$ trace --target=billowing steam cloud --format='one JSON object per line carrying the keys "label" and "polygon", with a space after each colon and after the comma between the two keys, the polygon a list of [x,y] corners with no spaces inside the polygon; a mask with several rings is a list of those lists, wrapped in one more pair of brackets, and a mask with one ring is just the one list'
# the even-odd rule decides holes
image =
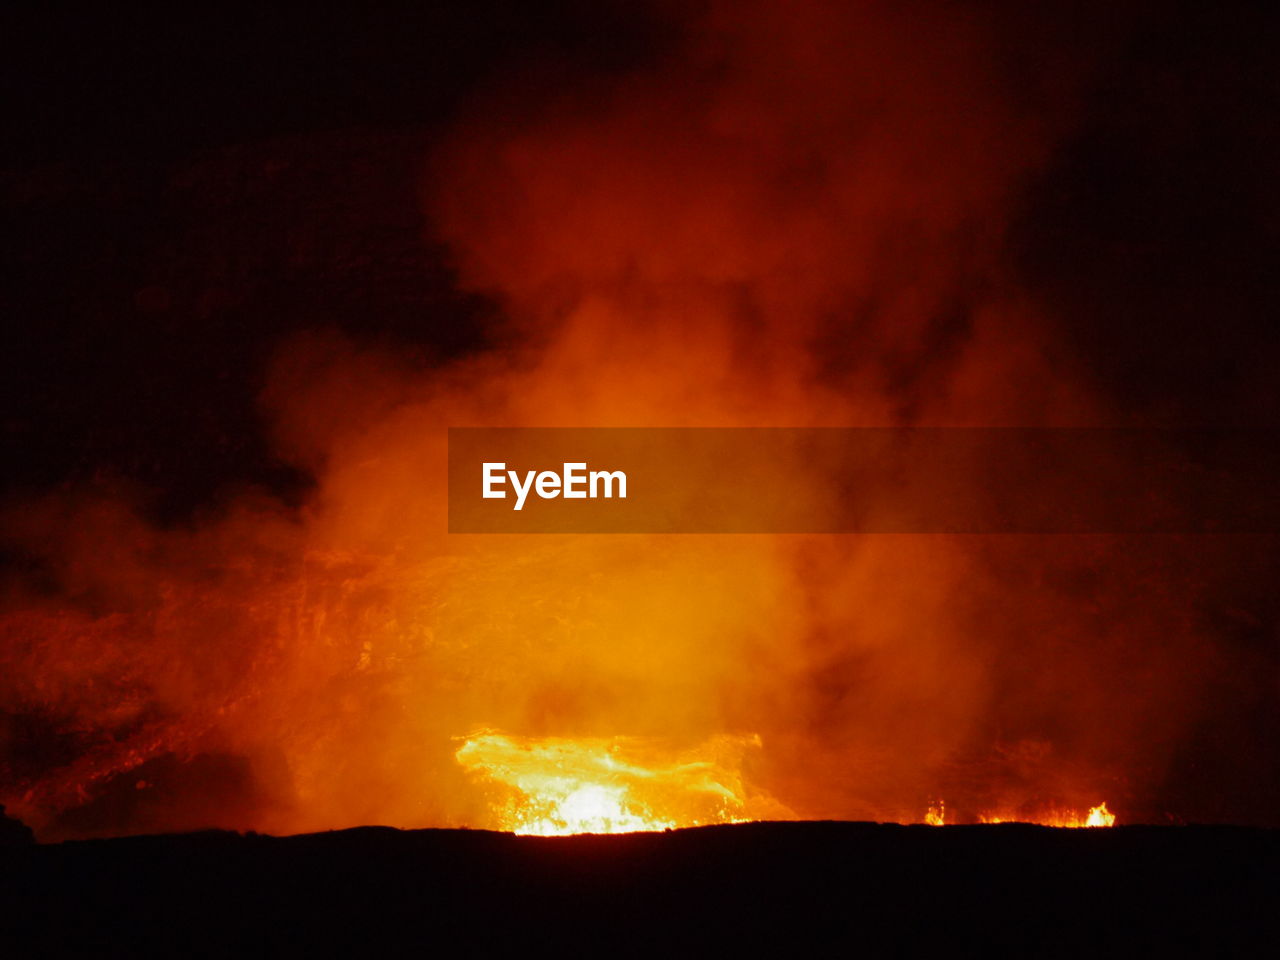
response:
{"label": "billowing steam cloud", "polygon": [[451,537],[443,534],[446,425],[1038,425],[1106,423],[1108,414],[1073,372],[1047,313],[1011,281],[1004,236],[1021,194],[1049,157],[1070,113],[1068,84],[1029,91],[1006,71],[1010,53],[981,16],[955,5],[729,4],[690,20],[660,62],[608,84],[537,99],[498,89],[481,101],[430,161],[428,219],[451,246],[464,285],[497,296],[505,311],[493,348],[424,374],[324,335],[285,346],[264,397],[281,454],[316,474],[316,493],[300,511],[249,497],[182,530],[155,530],[137,518],[124,495],[50,499],[13,510],[6,532],[39,563],[39,574],[8,586],[0,637],[0,708],[8,718],[0,799],[47,836],[214,825],[288,832],[358,824],[491,826],[487,805],[455,760],[456,738],[483,727],[553,737],[650,736],[691,743],[721,734],[760,735],[745,780],[799,817],[918,819],[932,796],[964,811],[1111,800],[1113,808],[1151,817],[1167,758],[1213,673],[1214,648],[1192,605],[1206,566],[1179,549],[1149,550],[1109,538],[787,537]]}

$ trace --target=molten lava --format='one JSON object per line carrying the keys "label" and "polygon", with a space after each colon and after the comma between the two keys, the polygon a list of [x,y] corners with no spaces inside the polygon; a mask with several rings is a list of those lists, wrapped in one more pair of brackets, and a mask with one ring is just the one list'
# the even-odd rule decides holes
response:
{"label": "molten lava", "polygon": [[[660,830],[754,819],[748,808],[767,808],[769,803],[747,797],[738,768],[745,748],[759,745],[758,737],[719,736],[693,749],[672,751],[638,738],[541,739],[512,737],[487,729],[465,738],[455,757],[467,770],[495,787],[494,827],[516,833],[547,836],[589,833],[619,833]],[[766,812],[777,817],[782,808],[775,806]]]}

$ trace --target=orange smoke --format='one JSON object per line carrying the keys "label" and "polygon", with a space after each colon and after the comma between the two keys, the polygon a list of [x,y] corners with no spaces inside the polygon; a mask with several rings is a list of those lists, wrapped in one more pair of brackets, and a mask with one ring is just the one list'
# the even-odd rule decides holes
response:
{"label": "orange smoke", "polygon": [[[430,162],[428,218],[452,248],[463,285],[496,295],[505,312],[492,349],[425,371],[323,334],[284,345],[263,397],[280,454],[315,474],[316,492],[300,510],[243,497],[181,529],[156,530],[138,518],[125,494],[51,498],[10,512],[8,538],[40,562],[41,576],[9,586],[1,628],[0,708],[9,719],[2,801],[46,837],[216,826],[290,832],[357,825],[515,827],[558,833],[571,822],[660,826],[762,815],[914,821],[930,797],[948,796],[948,814],[1041,802],[1077,809],[1151,788],[1194,703],[1210,648],[1186,610],[1196,568],[1175,549],[1155,556],[1109,537],[450,537],[444,532],[447,425],[647,426],[1088,424],[1107,419],[1058,346],[1051,320],[1010,281],[1003,240],[1019,194],[1051,152],[1068,105],[1026,102],[999,71],[1000,49],[981,17],[954,7],[803,4],[714,4],[663,62],[607,86],[532,104],[495,90]],[[553,807],[530,800],[522,757],[539,748],[584,771],[581,784],[552,783]],[[727,759],[683,793],[645,792],[651,770],[687,780],[702,744],[760,743]],[[599,785],[606,743],[646,744],[652,755]],[[506,739],[458,743],[481,729]]]}

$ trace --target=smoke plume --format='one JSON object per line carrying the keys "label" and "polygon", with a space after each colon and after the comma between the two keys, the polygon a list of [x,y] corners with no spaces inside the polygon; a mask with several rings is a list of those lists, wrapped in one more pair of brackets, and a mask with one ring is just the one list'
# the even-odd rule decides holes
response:
{"label": "smoke plume", "polygon": [[742,769],[748,787],[788,816],[918,820],[933,797],[973,819],[982,811],[1108,802],[1133,819],[1164,816],[1164,778],[1178,741],[1233,669],[1198,601],[1249,554],[1115,537],[867,537],[446,536],[446,426],[1105,426],[1112,418],[1060,336],[1052,310],[1017,282],[1007,236],[1026,194],[1072,126],[1078,80],[1051,67],[1031,83],[990,8],[937,4],[722,3],[677,18],[676,41],[645,67],[591,81],[522,87],[518,74],[480,94],[423,164],[424,225],[448,245],[461,285],[501,305],[484,347],[427,368],[324,331],[282,343],[261,399],[279,456],[315,477],[313,494],[298,508],[258,495],[234,496],[177,528],[146,523],[127,489],[55,494],[11,508],[4,533],[31,564],[6,587],[0,630],[3,802],[46,838],[208,826],[287,832],[370,824],[492,827],[492,811],[456,759],[457,738],[487,728],[523,737],[646,737],[676,744],[759,736]]}

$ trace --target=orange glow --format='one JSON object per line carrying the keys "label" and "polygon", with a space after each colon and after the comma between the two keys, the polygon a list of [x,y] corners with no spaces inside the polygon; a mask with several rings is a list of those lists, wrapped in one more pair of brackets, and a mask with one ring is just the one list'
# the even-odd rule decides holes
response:
{"label": "orange glow", "polygon": [[622,737],[604,739],[516,738],[487,730],[465,738],[456,755],[459,763],[479,779],[497,786],[503,797],[493,805],[497,828],[517,833],[547,836],[589,833],[623,833],[746,821],[748,806],[739,771],[730,766],[746,747],[759,745],[759,738],[722,737],[674,756],[651,743]]}

